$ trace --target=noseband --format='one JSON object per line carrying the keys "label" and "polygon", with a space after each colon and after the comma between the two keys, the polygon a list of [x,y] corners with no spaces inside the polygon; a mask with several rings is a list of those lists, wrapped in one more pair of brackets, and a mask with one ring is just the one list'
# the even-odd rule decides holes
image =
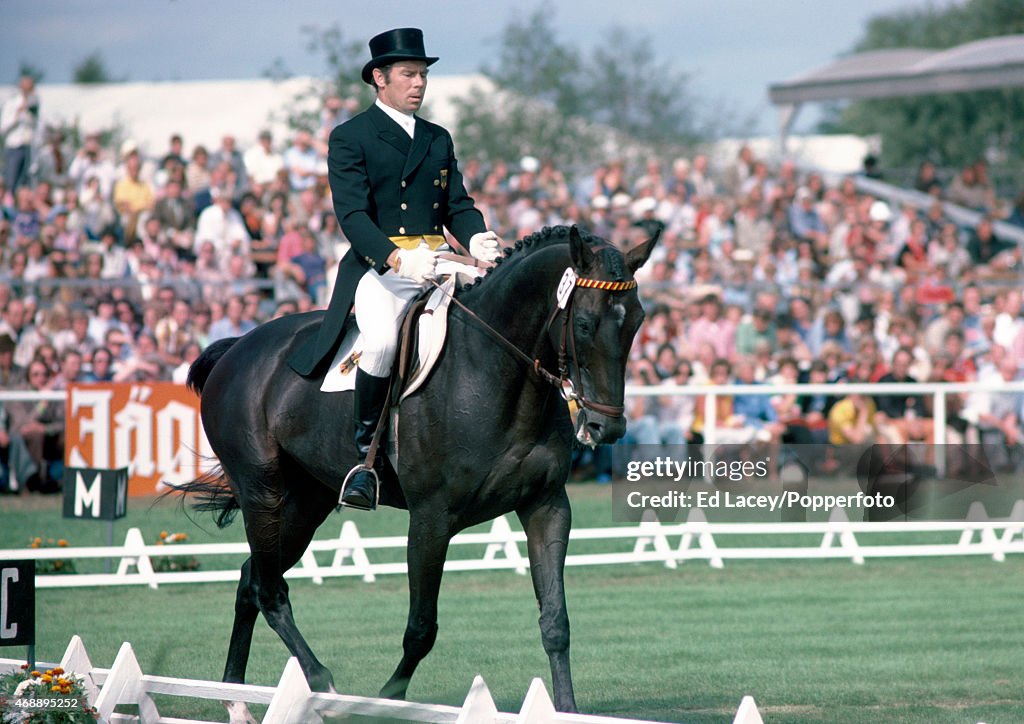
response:
{"label": "noseband", "polygon": [[[558,388],[562,397],[568,402],[575,402],[581,407],[611,418],[620,418],[624,416],[624,406],[596,402],[589,399],[583,393],[582,379],[573,380],[568,362],[574,361],[578,379],[581,373],[576,350],[575,330],[572,323],[574,315],[573,293],[577,287],[612,292],[626,291],[637,287],[636,280],[622,281],[599,280],[577,276],[572,267],[567,267],[556,292],[556,303],[534,346],[534,352],[532,356],[526,354],[435,281],[433,286],[446,292],[453,302],[484,328],[492,336],[527,364],[538,377]],[[558,375],[553,374],[542,366],[539,355],[543,341],[559,313],[563,313],[559,336],[558,359]]]}

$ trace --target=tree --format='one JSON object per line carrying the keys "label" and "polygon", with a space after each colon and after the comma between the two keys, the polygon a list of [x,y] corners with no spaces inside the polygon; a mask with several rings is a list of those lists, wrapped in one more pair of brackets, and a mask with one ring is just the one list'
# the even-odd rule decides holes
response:
{"label": "tree", "polygon": [[701,136],[693,108],[697,105],[688,90],[689,79],[687,74],[677,71],[668,63],[657,59],[652,51],[650,38],[641,34],[635,35],[620,27],[613,27],[607,31],[602,42],[595,47],[587,65],[585,97],[587,101],[587,116],[597,122],[613,127],[630,136],[661,145],[687,146],[696,143]]}
{"label": "tree", "polygon": [[579,52],[574,48],[560,43],[552,26],[553,14],[543,8],[539,8],[523,21],[513,19],[503,30],[499,43],[498,61],[495,66],[483,66],[482,71],[500,87],[523,97],[546,103],[566,116],[586,114],[583,95],[584,71]]}
{"label": "tree", "polygon": [[[513,19],[497,37],[497,62],[481,69],[501,92],[495,100],[478,95],[458,103],[458,137],[464,153],[492,158],[511,159],[527,153],[553,159],[568,167],[574,163],[588,165],[613,153],[676,155],[710,136],[711,123],[702,125],[695,110],[699,105],[690,95],[688,76],[655,57],[649,36],[612,26],[589,54],[559,39],[552,9],[542,5],[524,19]],[[717,124],[727,133],[728,124]]]}
{"label": "tree", "polygon": [[[882,163],[891,166],[913,166],[926,158],[942,166],[962,166],[994,151],[1008,162],[1021,162],[1024,158],[1024,90],[1000,89],[954,94],[941,94],[854,102],[840,110],[834,110],[826,122],[827,130],[863,134],[879,134],[882,139]],[[1024,32],[1024,8],[1018,0],[969,0],[961,5],[931,6],[879,16],[869,21],[864,36],[854,47],[853,52],[903,47],[946,48],[988,37]]]}
{"label": "tree", "polygon": [[82,84],[97,84],[114,82],[107,68],[100,51],[96,49],[76,66],[73,71],[73,79],[75,83]]}
{"label": "tree", "polygon": [[[312,25],[302,26],[301,31],[307,38],[306,50],[313,55],[324,55],[326,82],[316,82],[308,88],[296,94],[284,110],[288,126],[294,129],[302,129],[314,132],[318,127],[324,99],[332,94],[344,98],[355,98],[361,107],[367,105],[374,99],[370,86],[361,81],[361,70],[365,61],[362,43],[347,40],[340,26],[335,24],[325,29]],[[279,56],[273,60],[271,66],[263,71],[263,76],[275,81],[285,80],[292,75]]]}

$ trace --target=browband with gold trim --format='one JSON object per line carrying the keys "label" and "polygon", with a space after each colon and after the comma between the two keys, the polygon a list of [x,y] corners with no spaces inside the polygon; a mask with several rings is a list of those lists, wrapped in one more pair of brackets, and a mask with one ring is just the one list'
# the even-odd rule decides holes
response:
{"label": "browband with gold trim", "polygon": [[583,278],[581,277],[576,279],[575,286],[586,288],[591,288],[609,291],[622,291],[632,289],[638,286],[636,280],[624,281],[612,281]]}

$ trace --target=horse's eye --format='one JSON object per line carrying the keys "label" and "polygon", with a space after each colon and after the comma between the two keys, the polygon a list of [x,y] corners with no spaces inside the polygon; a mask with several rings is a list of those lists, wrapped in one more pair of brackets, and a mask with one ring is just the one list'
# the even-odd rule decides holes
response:
{"label": "horse's eye", "polygon": [[576,324],[577,332],[580,336],[592,336],[595,330],[596,325],[594,321],[588,318],[582,318],[577,320]]}

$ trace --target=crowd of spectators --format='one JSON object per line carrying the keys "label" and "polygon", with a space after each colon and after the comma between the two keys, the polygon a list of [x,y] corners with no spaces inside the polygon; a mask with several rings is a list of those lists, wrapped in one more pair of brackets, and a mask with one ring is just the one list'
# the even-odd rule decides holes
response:
{"label": "crowd of spectators", "polygon": [[[993,217],[1021,224],[1024,201],[999,205],[983,163],[973,164],[944,186],[932,166],[923,163],[916,186],[936,198],[927,208],[896,208],[858,191],[852,176],[833,184],[787,160],[775,168],[744,147],[730,165],[713,169],[706,156],[650,161],[637,168],[615,159],[574,177],[547,160],[462,158],[465,181],[492,229],[509,240],[548,225],[574,223],[623,246],[662,228],[662,240],[639,276],[648,314],[629,361],[628,382],[647,385],[769,384],[780,382],[1016,380],[1024,353],[1024,321],[1020,285],[1021,249],[993,233]],[[227,132],[217,148],[205,148],[176,133],[162,150],[146,153],[129,139],[110,144],[101,133],[87,132],[77,148],[63,130],[41,128],[31,83],[2,106],[7,144],[0,204],[0,388],[59,389],[72,382],[183,380],[189,365],[209,342],[243,333],[272,317],[317,308],[327,303],[334,266],[349,247],[332,211],[326,164],[326,139],[331,128],[357,109],[335,97],[326,101],[320,126],[276,139],[267,131],[245,149]],[[716,438],[735,442],[909,440],[927,437],[930,398],[843,397],[837,385],[835,395],[719,396]],[[0,455],[5,473],[42,489],[52,487],[61,440],[59,406],[7,403],[0,418]],[[691,396],[629,398],[629,435],[633,442],[683,444],[704,439],[703,405]],[[1001,393],[950,398],[946,416],[952,433],[1016,443],[1021,435],[1021,397]],[[961,228],[943,214],[943,199],[985,212],[973,228]],[[34,122],[29,151],[9,143]]]}

